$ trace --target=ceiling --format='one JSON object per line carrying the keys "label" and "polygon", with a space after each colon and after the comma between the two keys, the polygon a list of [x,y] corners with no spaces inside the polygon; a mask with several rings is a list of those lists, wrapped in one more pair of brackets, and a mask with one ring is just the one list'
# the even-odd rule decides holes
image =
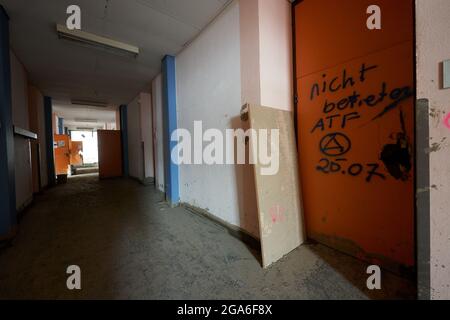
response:
{"label": "ceiling", "polygon": [[[44,94],[60,101],[68,101],[75,99],[101,101],[116,105],[129,103],[140,91],[149,91],[151,81],[160,71],[161,59],[167,54],[176,54],[206,26],[225,6],[230,0],[44,0],[0,0],[11,18],[10,23],[11,47],[28,72],[30,82],[38,87]],[[58,39],[55,29],[57,23],[65,25],[67,17],[66,8],[74,3],[81,7],[81,30],[140,47],[140,54],[137,58],[120,55]]]}
{"label": "ceiling", "polygon": [[102,108],[98,107],[74,105],[58,101],[53,101],[53,112],[59,117],[64,118],[64,126],[69,128],[70,130],[74,130],[78,127],[96,129],[103,129],[106,123],[110,126],[116,124],[116,111],[114,107]]}

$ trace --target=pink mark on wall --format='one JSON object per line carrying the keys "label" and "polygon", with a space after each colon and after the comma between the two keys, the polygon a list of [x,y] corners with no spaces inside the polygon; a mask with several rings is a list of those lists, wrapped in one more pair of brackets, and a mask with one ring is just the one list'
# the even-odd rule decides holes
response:
{"label": "pink mark on wall", "polygon": [[445,118],[444,120],[444,124],[446,127],[446,128],[450,130],[450,113],[448,113]]}
{"label": "pink mark on wall", "polygon": [[278,205],[271,207],[269,210],[269,212],[271,216],[272,223],[274,224],[278,222],[282,223],[283,222],[285,221],[285,209],[279,205]]}

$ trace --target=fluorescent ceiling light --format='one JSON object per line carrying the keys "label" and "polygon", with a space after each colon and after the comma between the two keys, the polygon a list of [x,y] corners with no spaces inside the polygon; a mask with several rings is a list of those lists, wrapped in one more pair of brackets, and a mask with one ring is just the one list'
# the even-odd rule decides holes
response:
{"label": "fluorescent ceiling light", "polygon": [[108,103],[104,102],[97,101],[81,100],[74,99],[70,101],[72,105],[88,106],[101,107],[108,107]]}
{"label": "fluorescent ceiling light", "polygon": [[77,118],[76,117],[75,122],[85,122],[92,123],[96,123],[99,121],[95,119],[85,119]]}
{"label": "fluorescent ceiling light", "polygon": [[107,38],[90,33],[79,30],[71,30],[64,26],[57,23],[56,28],[59,38],[65,39],[73,41],[80,43],[87,44],[94,47],[101,48],[111,49],[115,51],[123,52],[134,55],[136,58],[139,54],[139,48],[131,45]]}

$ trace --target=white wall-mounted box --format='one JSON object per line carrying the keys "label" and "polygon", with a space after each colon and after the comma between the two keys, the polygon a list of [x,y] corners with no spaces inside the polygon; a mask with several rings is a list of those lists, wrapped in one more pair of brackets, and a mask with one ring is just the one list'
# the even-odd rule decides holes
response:
{"label": "white wall-mounted box", "polygon": [[450,88],[450,60],[447,60],[443,62],[443,88],[446,89]]}

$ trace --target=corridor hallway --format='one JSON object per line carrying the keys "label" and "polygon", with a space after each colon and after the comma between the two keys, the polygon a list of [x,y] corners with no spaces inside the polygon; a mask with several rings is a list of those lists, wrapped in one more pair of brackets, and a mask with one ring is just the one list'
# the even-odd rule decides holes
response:
{"label": "corridor hallway", "polygon": [[[223,227],[182,207],[172,209],[165,204],[163,196],[152,187],[144,186],[133,180],[120,179],[99,180],[96,174],[70,178],[68,183],[48,190],[36,198],[35,203],[26,212],[19,226],[19,233],[10,247],[2,248],[0,252],[0,298],[13,299],[23,298],[28,299],[367,299],[414,298],[414,284],[383,271],[383,289],[373,293],[366,288],[366,265],[348,256],[343,255],[320,245],[304,245],[268,269],[263,270],[258,259],[260,253],[232,235]],[[69,265],[78,265],[81,269],[81,290],[69,291],[66,287],[66,270]]]}

